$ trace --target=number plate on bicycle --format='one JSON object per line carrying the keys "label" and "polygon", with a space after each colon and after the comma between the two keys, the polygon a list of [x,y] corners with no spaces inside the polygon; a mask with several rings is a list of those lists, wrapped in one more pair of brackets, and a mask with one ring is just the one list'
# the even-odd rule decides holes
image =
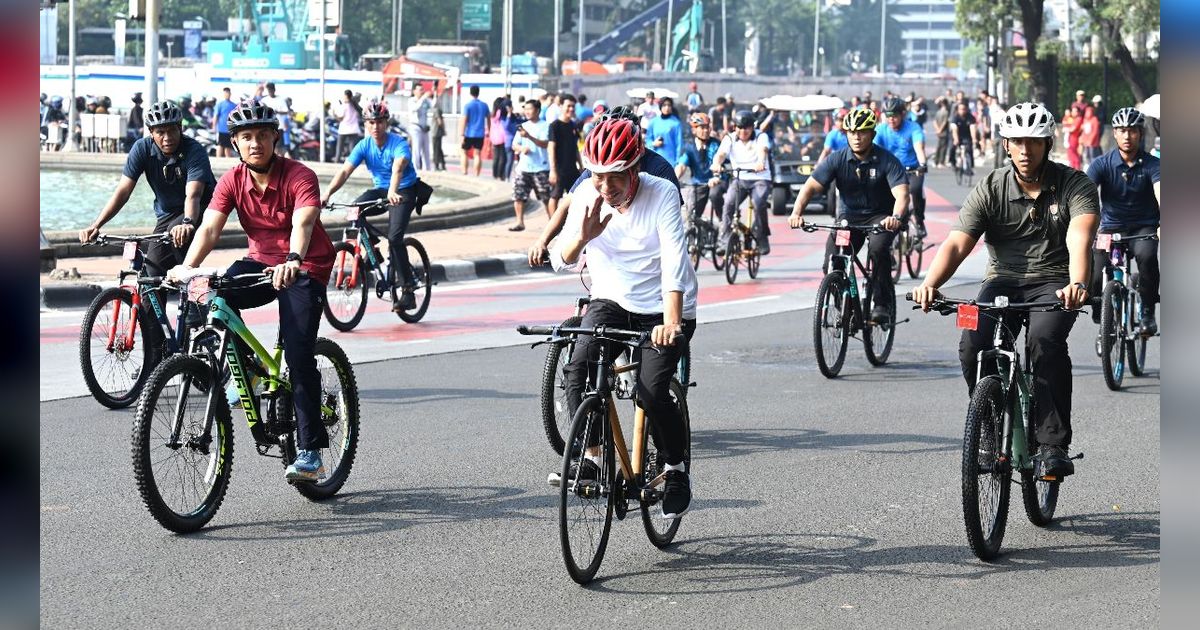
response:
{"label": "number plate on bicycle", "polygon": [[351,221],[355,221],[359,218],[360,210],[359,206],[353,206],[347,210],[346,216],[346,220]]}
{"label": "number plate on bicycle", "polygon": [[129,241],[124,244],[123,257],[125,260],[132,261],[136,260],[138,251],[137,243],[134,241]]}
{"label": "number plate on bicycle", "polygon": [[848,230],[836,230],[835,243],[838,246],[851,246],[851,232]]}
{"label": "number plate on bicycle", "polygon": [[205,303],[210,292],[210,279],[207,277],[198,277],[192,279],[188,285],[188,300],[200,304]]}
{"label": "number plate on bicycle", "polygon": [[1112,234],[1097,234],[1096,238],[1095,249],[1102,251],[1110,251],[1112,240]]}
{"label": "number plate on bicycle", "polygon": [[978,329],[979,315],[979,309],[977,305],[967,304],[960,304],[957,308],[956,326],[960,329],[975,331]]}

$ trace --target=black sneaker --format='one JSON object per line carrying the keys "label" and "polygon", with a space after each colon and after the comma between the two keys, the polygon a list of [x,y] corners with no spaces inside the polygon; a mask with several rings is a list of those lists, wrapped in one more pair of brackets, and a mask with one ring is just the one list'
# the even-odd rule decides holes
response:
{"label": "black sneaker", "polygon": [[663,496],[661,503],[662,517],[666,519],[675,519],[684,515],[689,508],[691,497],[690,482],[688,474],[682,471],[668,470],[665,474],[665,480]]}
{"label": "black sneaker", "polygon": [[402,290],[401,295],[398,301],[394,306],[393,310],[400,311],[404,311],[411,310],[416,308],[416,300],[414,292],[410,289],[406,288]]}
{"label": "black sneaker", "polygon": [[922,239],[926,237],[928,233],[926,228],[923,222],[917,222],[916,226],[917,228],[917,238]]}
{"label": "black sneaker", "polygon": [[765,256],[769,255],[771,250],[769,244],[762,244],[757,248],[759,256]]}
{"label": "black sneaker", "polygon": [[878,325],[883,325],[891,322],[891,318],[890,309],[880,305],[876,305],[872,308],[871,315],[871,320]]}
{"label": "black sneaker", "polygon": [[1098,303],[1092,305],[1091,310],[1091,316],[1092,320],[1095,324],[1099,325],[1101,321],[1101,307]]}
{"label": "black sneaker", "polygon": [[1144,313],[1141,319],[1141,334],[1149,336],[1156,334],[1158,330],[1156,319],[1154,313]]}
{"label": "black sneaker", "polygon": [[573,481],[577,480],[584,481],[595,481],[599,479],[600,475],[600,470],[596,463],[590,459],[584,458],[571,463],[568,473],[568,481]]}
{"label": "black sneaker", "polygon": [[1061,478],[1074,473],[1074,465],[1063,447],[1056,446],[1042,445],[1039,449],[1036,459],[1038,460],[1040,467],[1038,471],[1039,476],[1057,477]]}

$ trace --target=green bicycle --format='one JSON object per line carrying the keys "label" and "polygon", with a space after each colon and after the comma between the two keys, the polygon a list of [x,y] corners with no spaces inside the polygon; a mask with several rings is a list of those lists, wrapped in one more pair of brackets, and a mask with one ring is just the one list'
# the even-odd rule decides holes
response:
{"label": "green bicycle", "polygon": [[[214,517],[222,502],[229,484],[233,459],[233,438],[230,408],[222,382],[226,373],[235,385],[258,454],[281,459],[285,466],[296,458],[296,426],[290,380],[284,368],[282,342],[278,337],[273,351],[268,353],[222,296],[225,292],[269,283],[269,276],[258,273],[224,277],[211,269],[200,269],[185,283],[189,300],[207,305],[207,323],[193,334],[189,351],[168,357],[153,371],[139,399],[132,432],[132,455],[135,478],[142,500],[153,517],[164,527],[179,534],[198,530]],[[359,434],[359,399],[353,369],[343,350],[332,341],[318,337],[314,351],[321,376],[320,413],[331,444],[320,452],[328,474],[317,482],[296,482],[292,485],[306,498],[316,501],[335,495],[347,480],[354,462]],[[265,416],[260,406],[266,401]],[[253,356],[244,356],[246,347]]]}
{"label": "green bicycle", "polygon": [[[1030,312],[1063,310],[1061,301],[1010,303],[1005,296],[998,296],[990,303],[948,298],[936,298],[930,308],[944,315],[956,314],[959,329],[977,330],[981,315],[997,322],[991,346],[978,354],[979,373],[967,412],[962,453],[962,505],[968,544],[980,560],[990,561],[997,558],[1005,532],[1013,470],[1019,473],[1026,516],[1035,526],[1046,526],[1052,521],[1058,502],[1061,478],[1043,474],[1039,464],[1033,457],[1037,447],[1033,415],[1033,378],[1028,356],[1023,366],[1014,341]],[[1082,452],[1070,459],[1083,459]]]}

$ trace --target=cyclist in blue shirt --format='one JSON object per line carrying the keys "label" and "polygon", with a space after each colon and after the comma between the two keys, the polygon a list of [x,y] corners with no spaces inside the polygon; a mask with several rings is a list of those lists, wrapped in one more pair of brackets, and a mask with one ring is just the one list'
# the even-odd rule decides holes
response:
{"label": "cyclist in blue shirt", "polygon": [[[1146,152],[1142,146],[1145,118],[1139,110],[1127,107],[1117,111],[1111,119],[1116,146],[1114,150],[1092,162],[1087,169],[1087,175],[1099,188],[1101,207],[1100,234],[1121,233],[1124,237],[1158,233],[1160,222],[1160,160]],[[1137,266],[1139,280],[1137,289],[1142,299],[1143,310],[1141,318],[1144,333],[1156,334],[1155,306],[1159,300],[1160,275],[1158,257],[1158,242],[1149,238],[1130,242]],[[1109,260],[1106,251],[1094,250],[1092,295],[1100,296]],[[1099,324],[1100,314],[1099,305],[1093,305],[1093,320]]]}
{"label": "cyclist in blue shirt", "polygon": [[682,177],[684,166],[690,171],[690,178],[683,187],[687,220],[702,217],[706,203],[710,202],[715,211],[721,207],[722,199],[726,186],[725,180],[715,176],[712,171],[712,163],[720,145],[719,141],[712,137],[711,122],[709,116],[703,112],[695,112],[688,118],[693,134],[693,141],[687,144],[676,163],[676,175]]}
{"label": "cyclist in blue shirt", "polygon": [[[388,282],[395,282],[397,272],[402,274],[404,279],[401,298],[393,307],[396,312],[416,308],[414,290],[415,280],[403,241],[411,215],[416,206],[416,191],[417,175],[412,163],[412,151],[408,141],[398,134],[389,132],[390,111],[382,101],[371,101],[362,113],[368,135],[354,146],[343,166],[334,177],[321,199],[322,206],[328,205],[330,197],[338,191],[357,167],[365,162],[373,178],[374,188],[366,191],[354,201],[359,202],[387,199],[389,256],[391,260]],[[372,214],[382,214],[382,210]]]}
{"label": "cyclist in blue shirt", "polygon": [[923,238],[927,232],[925,226],[925,208],[926,202],[923,190],[923,183],[927,170],[924,146],[924,134],[921,126],[907,118],[905,102],[896,96],[885,100],[883,110],[888,124],[879,126],[873,143],[884,148],[898,158],[907,172],[908,188],[912,198],[912,213],[915,218],[919,236]]}
{"label": "cyclist in blue shirt", "polygon": [[819,165],[830,153],[849,147],[845,131],[842,128],[842,121],[846,113],[844,112],[835,117],[833,128],[825,137],[822,151],[817,161]]}

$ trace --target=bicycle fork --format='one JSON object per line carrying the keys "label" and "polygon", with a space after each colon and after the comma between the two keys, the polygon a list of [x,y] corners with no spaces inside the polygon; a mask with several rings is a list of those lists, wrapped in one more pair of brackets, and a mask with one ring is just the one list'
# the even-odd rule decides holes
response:
{"label": "bicycle fork", "polygon": [[[121,349],[127,351],[133,349],[139,310],[141,302],[140,293],[136,291],[131,291],[131,300],[130,321],[127,332],[124,332],[123,344]],[[122,301],[118,298],[113,300],[113,312],[112,321],[110,325],[106,349],[111,353],[118,338],[119,319],[121,313]]]}

